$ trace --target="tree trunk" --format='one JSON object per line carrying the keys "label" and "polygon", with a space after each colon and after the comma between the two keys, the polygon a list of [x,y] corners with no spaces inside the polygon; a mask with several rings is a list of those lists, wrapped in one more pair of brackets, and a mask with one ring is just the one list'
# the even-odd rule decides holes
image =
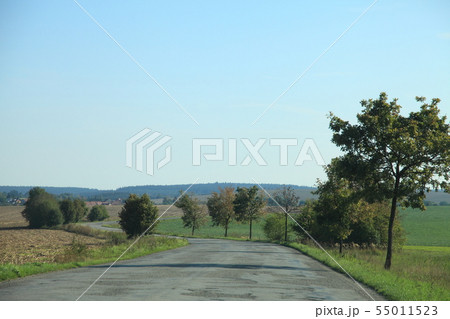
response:
{"label": "tree trunk", "polygon": [[195,227],[194,225],[192,228],[192,237],[194,235]]}
{"label": "tree trunk", "polygon": [[343,245],[343,241],[341,237],[339,247],[339,254],[342,254]]}
{"label": "tree trunk", "polygon": [[250,218],[250,222],[249,227],[250,227],[249,234],[249,238],[251,241],[252,237],[252,221]]}
{"label": "tree trunk", "polygon": [[286,212],[285,214],[285,236],[284,241],[287,242],[287,231],[288,231],[287,227],[288,223],[287,224],[288,220],[288,216]]}
{"label": "tree trunk", "polygon": [[227,237],[228,224],[228,220],[225,225],[225,235],[223,236]]}
{"label": "tree trunk", "polygon": [[[391,266],[392,258],[393,232],[393,228],[394,226],[397,204],[397,199],[399,183],[399,178],[397,177],[396,179],[393,197],[392,199],[390,216],[389,221],[388,232],[388,236],[387,251],[385,263],[384,268],[387,270],[389,270]],[[397,166],[397,170],[398,172],[398,168]]]}

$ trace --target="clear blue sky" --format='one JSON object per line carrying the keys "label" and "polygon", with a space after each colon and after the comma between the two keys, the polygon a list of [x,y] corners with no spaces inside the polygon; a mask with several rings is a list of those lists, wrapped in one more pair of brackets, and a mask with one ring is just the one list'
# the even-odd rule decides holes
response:
{"label": "clear blue sky", "polygon": [[[450,1],[379,1],[252,127],[253,122],[373,1],[111,1],[78,1],[199,123],[198,127],[73,1],[0,1],[0,185],[78,186],[109,189],[127,185],[191,183],[199,177],[199,182],[252,182],[252,178],[260,182],[314,185],[316,179],[324,177],[323,170],[312,161],[300,166],[293,165],[301,146],[289,148],[289,166],[278,165],[278,150],[266,143],[261,152],[268,162],[268,166],[227,166],[227,162],[210,162],[192,168],[192,138],[248,138],[255,142],[260,138],[296,138],[302,143],[305,138],[313,138],[326,162],[340,153],[330,141],[331,136],[326,115],[330,110],[344,119],[354,121],[362,99],[376,98],[381,91],[386,91],[390,98],[398,97],[405,113],[418,108],[414,96],[439,97],[443,114],[450,114]],[[125,141],[134,134],[147,127],[172,136],[172,162],[150,176],[125,166]],[[239,143],[238,162],[248,155]]]}

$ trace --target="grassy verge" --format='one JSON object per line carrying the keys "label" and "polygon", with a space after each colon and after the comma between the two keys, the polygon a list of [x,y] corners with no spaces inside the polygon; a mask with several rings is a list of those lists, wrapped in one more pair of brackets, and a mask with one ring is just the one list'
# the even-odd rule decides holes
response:
{"label": "grassy verge", "polygon": [[[449,247],[434,247],[431,251],[425,246],[423,250],[418,247],[407,247],[403,250],[395,253],[392,269],[388,271],[383,269],[384,251],[379,249],[353,249],[346,251],[341,256],[335,249],[326,249],[351,276],[358,281],[371,287],[390,300],[406,300],[410,301],[423,300],[450,300],[450,261],[448,257]],[[337,264],[320,249],[306,245],[295,243],[286,245],[298,250],[338,271],[343,272]]]}
{"label": "grassy verge", "polygon": [[[104,236],[107,240],[105,244],[99,248],[89,249],[83,244],[74,240],[72,244],[65,249],[63,253],[57,256],[55,262],[47,263],[28,263],[19,265],[11,264],[0,264],[0,281],[8,280],[46,272],[99,264],[108,263],[114,261],[128,248],[132,241],[126,239],[125,235],[121,233],[107,233],[94,230],[90,235]],[[181,239],[158,237],[143,237],[132,247],[128,251],[121,259],[122,260],[135,258],[149,254],[185,246],[188,244],[187,240]],[[89,232],[85,227],[81,226],[82,231]],[[72,229],[73,233],[76,230]]]}

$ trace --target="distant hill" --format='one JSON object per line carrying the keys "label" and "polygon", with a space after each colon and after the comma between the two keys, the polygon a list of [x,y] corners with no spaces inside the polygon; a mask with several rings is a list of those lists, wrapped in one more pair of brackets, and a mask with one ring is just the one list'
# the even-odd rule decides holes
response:
{"label": "distant hill", "polygon": [[[55,195],[71,194],[75,197],[82,197],[88,200],[105,200],[110,199],[127,198],[132,193],[140,195],[146,193],[153,199],[165,198],[166,197],[172,198],[179,195],[179,192],[188,188],[190,184],[180,184],[176,185],[154,185],[132,186],[124,187],[113,190],[102,190],[86,188],[66,187],[50,187],[40,186],[48,192]],[[225,187],[250,187],[254,185],[250,183],[211,183],[197,184],[191,187],[189,191],[199,196],[208,195]],[[14,190],[24,195],[34,186],[0,186],[0,192],[7,193]],[[305,186],[291,185],[286,185],[292,187],[296,192],[309,194],[314,188]],[[281,184],[261,184],[261,186],[269,192],[272,192],[285,186]]]}
{"label": "distant hill", "polygon": [[[71,187],[52,187],[40,186],[50,193],[58,196],[70,194],[74,197],[80,197],[89,200],[106,200],[125,199],[132,193],[140,195],[145,193],[149,195],[151,199],[155,199],[172,198],[178,196],[180,191],[187,189],[191,185],[187,184],[180,184],[176,185],[152,185],[132,186],[122,187],[115,190],[103,190],[87,188]],[[191,187],[189,192],[194,194],[203,199],[213,192],[218,191],[219,188],[230,187],[250,187],[255,184],[249,183],[217,183],[209,183],[197,184]],[[318,197],[310,193],[317,188],[307,186],[287,185],[293,188],[302,201]],[[434,192],[427,193],[426,201],[435,203],[446,202],[450,203],[450,195],[442,191]],[[26,197],[27,193],[33,186],[0,186],[0,192],[6,193],[15,190]],[[261,186],[271,194],[285,185],[282,184],[261,184]]]}

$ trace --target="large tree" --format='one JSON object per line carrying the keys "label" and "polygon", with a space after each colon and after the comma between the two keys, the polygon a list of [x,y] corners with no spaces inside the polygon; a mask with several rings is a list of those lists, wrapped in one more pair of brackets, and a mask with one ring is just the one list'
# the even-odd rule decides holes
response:
{"label": "large tree", "polygon": [[26,203],[24,211],[22,213],[23,216],[29,223],[30,228],[38,228],[55,226],[61,224],[63,221],[63,217],[61,212],[57,201],[54,196],[48,193],[44,189],[37,187],[30,189],[28,199]]}
{"label": "large tree", "polygon": [[183,194],[178,200],[175,204],[176,207],[181,208],[183,212],[182,220],[185,228],[191,228],[191,234],[194,235],[195,230],[200,228],[207,221],[206,214],[203,207],[200,204],[197,198],[195,198],[187,194]]}
{"label": "large tree", "polygon": [[119,214],[120,219],[119,224],[124,231],[125,231],[129,238],[141,235],[145,232],[149,232],[156,227],[156,223],[158,215],[158,207],[152,202],[147,194],[144,194],[140,197],[134,194],[130,194]]}
{"label": "large tree", "polygon": [[287,243],[288,235],[288,216],[293,210],[293,209],[297,207],[299,203],[299,197],[295,193],[291,186],[285,186],[279,191],[275,192],[274,197],[275,201],[284,209],[284,239]]}
{"label": "large tree", "polygon": [[257,186],[252,186],[251,188],[239,187],[238,186],[236,196],[234,202],[234,208],[237,221],[249,222],[249,239],[253,238],[252,237],[252,223],[259,218],[262,213],[262,210],[266,203],[264,198],[259,194]]}
{"label": "large tree", "polygon": [[224,227],[225,231],[224,237],[227,237],[229,224],[235,216],[233,203],[235,198],[234,188],[230,187],[223,188],[219,188],[219,193],[213,192],[211,197],[207,200],[207,205],[210,217],[214,226],[220,226]]}
{"label": "large tree", "polygon": [[424,203],[425,193],[431,190],[440,188],[449,191],[450,159],[450,146],[449,125],[446,121],[446,116],[439,116],[440,111],[438,107],[439,99],[432,99],[431,103],[426,103],[422,96],[415,99],[422,104],[419,111],[411,112],[407,117],[400,114],[401,107],[395,99],[389,102],[386,93],[381,93],[378,99],[362,100],[363,111],[357,115],[358,124],[353,125],[330,113],[330,127],[333,132],[332,140],[345,154],[338,159],[338,170],[343,177],[360,184],[367,199],[381,201],[389,198],[391,207],[388,231],[388,241],[385,268],[390,269],[392,259],[393,229],[396,216],[397,205],[416,208],[425,209]]}

